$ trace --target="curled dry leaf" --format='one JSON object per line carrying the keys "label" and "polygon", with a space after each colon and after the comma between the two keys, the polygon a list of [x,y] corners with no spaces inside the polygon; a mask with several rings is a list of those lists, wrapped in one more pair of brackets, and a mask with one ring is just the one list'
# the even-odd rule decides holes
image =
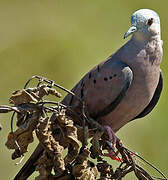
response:
{"label": "curled dry leaf", "polygon": [[99,156],[103,155],[103,151],[102,150],[99,142],[104,132],[99,130],[97,131],[96,132],[93,137],[91,141],[92,146],[91,147],[91,157],[94,158],[98,157]]}
{"label": "curled dry leaf", "polygon": [[[24,131],[26,130],[22,128],[18,128],[15,132],[11,133],[8,134],[7,142],[4,144],[6,145],[8,149],[15,149],[15,151],[12,157],[14,157],[11,159],[15,159],[19,157],[24,153],[27,152],[27,148],[29,144],[33,142],[33,136],[32,131]],[[18,146],[19,144],[19,148]]]}
{"label": "curled dry leaf", "polygon": [[79,154],[76,159],[75,162],[74,166],[72,168],[72,174],[77,178],[75,179],[84,180],[96,180],[96,179],[98,175],[98,171],[95,165],[94,167],[92,162],[92,166],[88,166],[90,165],[88,160],[90,153],[91,152],[87,149],[85,149],[80,153]]}
{"label": "curled dry leaf", "polygon": [[53,95],[59,98],[63,97],[62,96],[57,90],[53,88],[48,86],[49,85],[43,84],[38,87],[32,88],[28,88],[27,90],[37,101],[41,100],[44,96],[49,95]]}
{"label": "curled dry leaf", "polygon": [[[36,78],[40,80],[36,87],[15,91],[9,100],[15,106],[0,106],[0,113],[5,113],[13,111],[17,114],[17,123],[18,129],[13,132],[13,128],[8,136],[6,144],[7,148],[15,150],[11,159],[15,159],[23,155],[27,150],[29,144],[33,142],[33,135],[36,131],[36,135],[40,143],[44,149],[43,153],[35,163],[36,169],[39,173],[39,176],[34,179],[37,180],[70,180],[74,179],[79,180],[97,180],[99,171],[100,175],[100,180],[112,179],[116,180],[120,180],[127,174],[133,171],[138,179],[144,179],[151,180],[152,177],[141,167],[139,166],[130,154],[130,151],[123,146],[121,142],[117,141],[116,145],[117,153],[119,152],[122,160],[119,167],[114,171],[113,167],[107,162],[103,160],[103,149],[107,150],[106,143],[107,137],[108,139],[107,133],[104,133],[103,127],[95,120],[89,117],[86,109],[80,116],[74,111],[73,116],[68,113],[71,108],[56,102],[48,102],[47,106],[42,100],[43,97],[50,94],[61,98],[61,94],[54,89],[53,86],[59,87],[72,95],[75,95],[73,93],[45,78],[37,76],[33,76],[26,84],[25,87],[27,86],[31,79]],[[87,159],[90,158],[96,158],[98,162],[95,167],[93,162]],[[87,147],[87,140],[92,137],[90,150]],[[85,117],[85,126],[81,127],[82,122],[80,121]],[[47,115],[50,113],[55,113],[51,116]],[[54,107],[49,105],[58,105]],[[11,123],[14,121],[11,117]],[[64,150],[68,148],[68,152]],[[92,129],[87,127],[94,127]],[[47,83],[49,84],[44,84],[43,82]],[[72,113],[73,109],[71,109]],[[81,146],[80,140],[82,144]]]}
{"label": "curled dry leaf", "polygon": [[22,90],[18,90],[12,93],[12,95],[9,100],[10,103],[13,104],[17,105],[19,104],[28,103],[32,101],[35,102],[37,102],[37,100],[29,93],[25,90],[24,89]]}
{"label": "curled dry leaf", "polygon": [[113,169],[111,165],[105,161],[102,162],[97,164],[97,167],[100,173],[100,179],[103,180],[107,178],[107,179],[111,179],[113,174]]}
{"label": "curled dry leaf", "polygon": [[50,94],[60,98],[62,96],[56,89],[46,86],[48,85],[43,84],[38,87],[26,89],[18,90],[13,92],[12,95],[9,100],[10,103],[13,104],[17,105],[20,104],[32,102],[37,102],[41,100],[45,95],[49,95]]}
{"label": "curled dry leaf", "polygon": [[67,117],[65,113],[65,109],[63,109],[59,112],[55,114],[55,123],[60,127],[62,134],[63,132],[64,139],[64,143],[68,145],[68,152],[64,160],[66,165],[74,160],[78,154],[79,153],[80,145],[77,134],[77,128],[74,126],[73,121],[73,120]]}
{"label": "curled dry leaf", "polygon": [[[15,159],[19,157],[25,153],[26,152],[27,152],[28,145],[33,142],[34,138],[33,137],[33,132],[36,127],[37,123],[38,123],[37,118],[39,117],[38,113],[33,113],[35,114],[28,114],[30,115],[25,117],[25,113],[24,115],[23,113],[24,117],[23,116],[22,121],[24,118],[23,124],[20,125],[16,131],[12,132],[10,132],[8,136],[7,141],[5,144],[6,145],[8,149],[15,149],[15,151],[12,156],[12,159]],[[17,118],[20,118],[20,116],[17,116]]]}
{"label": "curled dry leaf", "polygon": [[44,151],[41,157],[37,160],[36,165],[36,171],[40,172],[39,173],[39,176],[36,177],[35,180],[49,180],[54,179],[51,173],[53,165],[52,159],[48,154],[46,151]]}
{"label": "curled dry leaf", "polygon": [[37,125],[36,134],[38,138],[45,150],[49,155],[52,160],[53,165],[54,169],[54,170],[59,176],[62,175],[65,169],[64,158],[63,160],[62,154],[64,149],[59,143],[52,135],[51,126],[51,121],[49,121],[49,117],[45,117],[47,118],[42,118],[39,120],[39,124]]}

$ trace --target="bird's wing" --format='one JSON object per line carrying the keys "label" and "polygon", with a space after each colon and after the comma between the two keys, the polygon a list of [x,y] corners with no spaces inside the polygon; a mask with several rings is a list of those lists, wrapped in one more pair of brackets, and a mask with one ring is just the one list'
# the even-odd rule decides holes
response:
{"label": "bird's wing", "polygon": [[162,74],[160,71],[160,76],[158,84],[153,96],[151,101],[150,102],[142,112],[133,119],[132,120],[139,118],[145,117],[145,116],[151,112],[158,102],[159,99],[162,91],[163,85],[163,81]]}
{"label": "bird's wing", "polygon": [[[100,64],[95,67],[82,78],[79,82],[72,90],[73,92],[83,100],[84,100],[87,110],[88,113],[94,118],[100,117],[105,115],[112,111],[120,102],[125,95],[126,92],[131,84],[132,79],[133,75],[132,71],[129,66],[118,60],[112,56],[108,59],[108,60]],[[75,111],[80,113],[79,102],[75,97],[69,94],[63,99],[62,103],[66,104],[67,105],[72,106]]]}

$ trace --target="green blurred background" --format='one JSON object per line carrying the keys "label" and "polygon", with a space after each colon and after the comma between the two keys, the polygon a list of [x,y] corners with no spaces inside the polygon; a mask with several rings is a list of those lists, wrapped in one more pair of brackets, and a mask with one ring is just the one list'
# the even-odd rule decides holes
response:
{"label": "green blurred background", "polygon": [[[168,27],[168,14],[167,10],[168,0],[157,1],[159,0],[141,0],[135,1],[129,0],[125,1],[121,0],[114,1],[110,0],[45,0],[17,0],[13,1],[5,0],[0,2],[0,82],[1,86],[0,91],[0,104],[8,104],[8,99],[13,90],[21,89],[25,82],[33,75],[41,75],[54,80],[58,83],[70,89],[86,72],[96,64],[103,60],[115,51],[129,39],[124,40],[123,36],[129,27],[131,14],[138,9],[143,8],[149,8],[155,10],[159,14],[161,19],[162,37],[164,44],[164,55],[162,64],[162,68],[164,79],[164,89],[159,103],[153,112],[145,118],[140,120],[134,121],[122,128],[116,135],[121,138],[125,145],[131,149],[136,151],[154,164],[166,174],[168,174],[168,138],[167,127],[168,129],[167,112],[168,99],[167,90],[168,76],[167,69],[168,63],[166,59],[168,52],[167,48],[168,44]],[[12,161],[11,156],[12,152],[8,150],[5,146],[7,135],[10,130],[10,122],[8,114],[0,114],[0,121],[3,125],[3,129],[0,133],[0,144],[1,148],[0,153],[0,179],[13,179],[14,175],[16,174],[23,164],[16,166],[13,164],[18,161]],[[25,161],[35,147],[34,144],[29,147],[30,152],[25,155]],[[129,180],[135,179],[134,176],[129,175],[125,179]],[[34,180],[33,175],[29,180]]]}

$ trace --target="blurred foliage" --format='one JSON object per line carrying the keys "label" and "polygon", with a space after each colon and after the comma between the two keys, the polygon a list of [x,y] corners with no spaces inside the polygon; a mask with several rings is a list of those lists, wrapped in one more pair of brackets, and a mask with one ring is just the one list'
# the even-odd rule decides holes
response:
{"label": "blurred foliage", "polygon": [[[162,64],[162,68],[164,79],[164,89],[159,103],[153,112],[144,119],[131,122],[123,128],[117,134],[123,141],[126,146],[138,152],[161,169],[168,174],[167,166],[168,162],[167,151],[168,153],[168,143],[167,129],[168,125],[167,118],[167,110],[168,104],[167,100],[168,80],[168,76],[167,69],[168,63],[166,59],[168,52],[167,48],[168,44],[167,27],[168,27],[167,10],[168,1],[148,0],[135,1],[129,0],[125,1],[121,0],[114,1],[110,0],[73,0],[69,1],[65,0],[28,0],[30,1],[20,0],[11,1],[7,0],[0,0],[0,70],[1,93],[0,104],[6,104],[9,96],[13,90],[22,88],[25,81],[33,75],[38,74],[54,80],[58,83],[70,89],[88,70],[111,54],[126,42],[129,39],[123,40],[123,35],[130,25],[130,17],[133,12],[141,8],[149,8],[155,10],[159,15],[161,19],[162,34],[162,38],[164,42],[164,55]],[[4,145],[10,126],[9,115],[0,115],[0,121],[3,125],[3,129],[0,133],[1,141],[0,165],[1,179],[11,179],[21,167],[21,165],[16,167],[10,157],[11,154]],[[30,147],[32,152],[34,145]],[[124,179],[131,179],[130,176]],[[29,155],[28,153],[25,160]]]}

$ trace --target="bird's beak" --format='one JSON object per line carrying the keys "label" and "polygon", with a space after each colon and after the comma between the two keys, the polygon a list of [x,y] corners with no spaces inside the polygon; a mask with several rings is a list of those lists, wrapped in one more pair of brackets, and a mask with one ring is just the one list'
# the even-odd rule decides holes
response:
{"label": "bird's beak", "polygon": [[130,35],[136,31],[137,31],[137,28],[135,26],[131,26],[128,30],[124,35],[124,39],[128,37]]}

